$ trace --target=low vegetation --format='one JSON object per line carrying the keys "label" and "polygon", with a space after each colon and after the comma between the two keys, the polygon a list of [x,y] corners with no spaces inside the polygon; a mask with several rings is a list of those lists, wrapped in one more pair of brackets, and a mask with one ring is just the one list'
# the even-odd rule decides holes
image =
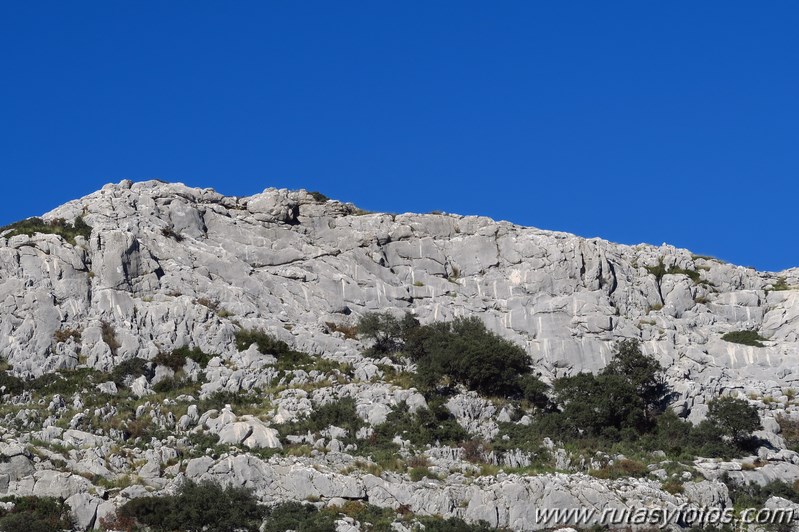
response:
{"label": "low vegetation", "polygon": [[48,222],[36,217],[29,218],[0,228],[0,234],[8,238],[18,235],[26,235],[31,236],[37,233],[58,235],[71,244],[75,246],[77,235],[87,239],[90,237],[92,228],[79,216],[72,222],[67,222],[62,218],[55,219]]}
{"label": "low vegetation", "polygon": [[211,482],[199,483],[184,481],[173,496],[143,497],[130,500],[118,510],[115,521],[104,523],[106,527],[111,528],[121,525],[126,528],[131,525],[143,525],[157,531],[193,531],[224,532],[235,530],[258,531],[266,512],[264,508],[258,504],[256,499],[250,491],[243,488],[229,487],[224,488]]}
{"label": "low vegetation", "polygon": [[763,341],[767,340],[756,331],[752,330],[746,330],[742,331],[736,331],[727,333],[722,336],[722,340],[743,345],[757,347],[764,347]]}
{"label": "low vegetation", "polygon": [[0,532],[51,532],[57,530],[74,530],[74,525],[70,508],[61,500],[53,498],[28,496],[22,497],[12,497],[1,498],[2,503],[13,503],[13,508],[9,510],[0,507]]}
{"label": "low vegetation", "polygon": [[701,279],[701,275],[698,271],[681,268],[677,266],[666,267],[661,259],[656,266],[646,266],[645,268],[650,274],[654,275],[657,281],[660,282],[665,275],[680,275],[680,274],[688,276],[694,283],[699,283]]}
{"label": "low vegetation", "polygon": [[241,351],[245,351],[254,343],[262,354],[271,354],[277,358],[277,368],[281,370],[286,370],[297,369],[313,363],[315,359],[306,353],[291,349],[286,343],[278,339],[263,331],[255,329],[240,329],[235,332],[236,347]]}
{"label": "low vegetation", "polygon": [[428,394],[435,392],[439,389],[460,385],[486,396],[513,398],[526,397],[536,402],[541,402],[540,392],[543,388],[538,380],[532,376],[527,355],[520,347],[488,330],[483,322],[477,317],[458,318],[451,322],[439,322],[423,326],[410,313],[399,319],[389,313],[367,313],[358,323],[358,333],[372,343],[366,354],[375,358],[389,357],[395,360],[405,358],[417,364],[416,386]]}

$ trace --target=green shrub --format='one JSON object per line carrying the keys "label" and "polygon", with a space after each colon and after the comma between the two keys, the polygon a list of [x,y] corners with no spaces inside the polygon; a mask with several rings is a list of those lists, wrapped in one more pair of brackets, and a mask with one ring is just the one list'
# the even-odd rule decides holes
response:
{"label": "green shrub", "polygon": [[320,512],[313,506],[294,501],[280,504],[270,508],[266,512],[267,518],[263,532],[284,532],[289,529],[298,532],[332,532],[336,531],[334,514],[326,512]]}
{"label": "green shrub", "polygon": [[7,231],[9,232],[3,236],[7,238],[18,235],[24,234],[30,236],[37,233],[50,234],[57,234],[72,245],[76,243],[75,236],[82,236],[87,239],[91,236],[91,228],[80,216],[75,219],[73,223],[69,223],[60,218],[46,222],[40,218],[35,217],[13,223],[4,227],[0,228],[0,235]]}
{"label": "green shrub", "polygon": [[462,385],[484,396],[519,397],[523,394],[519,377],[530,373],[529,358],[522,348],[488,330],[479,317],[458,318],[451,322],[433,324],[404,331],[406,346],[413,359],[417,360],[417,383],[420,388],[427,391],[435,390],[444,379]]}
{"label": "green shrub", "polygon": [[795,503],[799,503],[799,491],[792,485],[782,481],[773,481],[763,486],[754,483],[743,485],[732,482],[727,476],[722,479],[728,487],[729,495],[736,509],[749,508],[761,508],[770,497],[780,497],[791,501]]}
{"label": "green shrub", "polygon": [[604,435],[616,440],[620,431],[629,429],[641,434],[653,429],[655,417],[664,409],[667,391],[660,364],[652,358],[642,354],[636,341],[626,340],[617,343],[613,359],[599,375],[583,373],[555,380],[553,386],[555,401],[560,411],[553,415],[556,424],[564,433],[573,436],[600,437]]}
{"label": "green shrub", "polygon": [[761,342],[767,339],[762,337],[757,331],[751,330],[746,330],[744,331],[736,331],[727,333],[722,336],[722,340],[749,346],[758,347],[765,347]]}
{"label": "green shrub", "polygon": [[155,365],[159,365],[167,367],[171,369],[175,372],[177,372],[181,370],[185,364],[187,358],[185,352],[178,349],[176,349],[168,353],[160,352],[154,357],[153,362]]}
{"label": "green shrub", "polygon": [[0,532],[17,532],[21,531],[32,532],[51,532],[55,530],[74,530],[74,525],[70,509],[64,502],[54,498],[29,496],[23,497],[4,497],[1,502],[14,502],[14,507],[10,510],[0,509]]}
{"label": "green shrub", "polygon": [[357,326],[357,334],[373,342],[366,354],[378,359],[384,356],[389,356],[399,351],[403,343],[403,334],[402,322],[389,312],[367,312],[359,320]]}
{"label": "green shrub", "polygon": [[185,480],[180,486],[174,496],[143,497],[130,500],[121,507],[118,512],[120,516],[134,519],[139,523],[157,530],[170,531],[190,531],[227,532],[233,530],[257,531],[261,523],[266,510],[257,504],[257,500],[249,490],[242,488],[228,487],[224,488],[211,482],[197,483]]}
{"label": "green shrub", "polygon": [[640,477],[648,475],[648,469],[646,465],[639,461],[626,459],[620,459],[600,469],[590,471],[591,475],[597,478],[604,479],[615,479],[631,477]]}
{"label": "green shrub", "polygon": [[353,439],[356,431],[365,424],[357,414],[355,400],[351,398],[342,398],[342,399],[317,407],[306,417],[294,422],[285,423],[279,426],[280,432],[285,435],[310,433],[317,434],[331,425],[348,430],[348,439]]}
{"label": "green shrub", "polygon": [[700,276],[699,272],[682,268],[675,266],[673,266],[666,268],[661,258],[656,266],[646,266],[645,269],[656,278],[657,282],[660,282],[665,275],[675,275],[680,274],[687,275],[695,283],[700,283]]}
{"label": "green shrub", "polygon": [[56,372],[44,374],[25,383],[25,388],[42,395],[59,394],[63,396],[68,396],[80,391],[94,388],[96,385],[108,380],[108,375],[100,372],[91,368],[81,368],[76,370],[61,370]]}
{"label": "green shrub", "polygon": [[428,401],[428,408],[421,408],[415,413],[409,413],[407,405],[403,402],[397,405],[388,415],[385,422],[375,427],[373,435],[367,442],[371,450],[364,447],[362,455],[376,448],[391,448],[396,446],[392,442],[395,436],[399,436],[416,447],[423,447],[428,444],[436,444],[456,446],[469,439],[468,433],[458,424],[456,419],[445,406],[443,398],[433,396]]}
{"label": "green shrub", "polygon": [[125,360],[119,364],[112,370],[111,379],[119,386],[123,386],[128,377],[135,379],[143,375],[150,379],[153,375],[149,362],[139,357],[135,357],[130,359]]}
{"label": "green shrub", "polygon": [[177,357],[182,356],[185,364],[185,358],[191,359],[198,364],[201,368],[206,369],[208,362],[216,355],[205,353],[199,348],[196,347],[191,349],[185,346],[174,349],[172,352],[172,356]]}
{"label": "green shrub", "polygon": [[169,393],[180,389],[187,386],[187,381],[179,378],[173,377],[165,377],[152,386],[152,390],[157,393]]}
{"label": "green shrub", "polygon": [[[587,373],[580,373],[573,376],[556,380],[553,387],[556,401],[561,411],[552,415],[559,421],[561,431],[573,437],[598,437],[604,434],[615,434],[625,428],[646,429],[646,409],[643,401],[638,395],[634,387],[624,377],[617,375],[594,375]],[[608,433],[613,428],[616,432]]]}
{"label": "green shrub", "polygon": [[520,377],[518,382],[522,398],[534,406],[539,409],[547,409],[551,407],[551,403],[548,394],[550,387],[543,382],[537,377],[531,374],[527,374]]}
{"label": "green shrub", "polygon": [[21,379],[4,371],[3,370],[0,374],[0,394],[20,395],[24,391],[25,385],[24,381]]}
{"label": "green shrub", "polygon": [[440,517],[419,517],[418,520],[423,527],[425,532],[497,532],[507,530],[493,527],[483,520],[472,524],[467,523],[459,518],[452,518],[444,519]]}
{"label": "green shrub", "polygon": [[226,390],[221,390],[215,392],[205,399],[200,401],[198,407],[200,411],[206,411],[212,409],[221,410],[227,405],[239,406],[244,405],[251,404],[256,398],[251,394],[231,392]]}
{"label": "green shrub", "polygon": [[751,437],[751,433],[762,428],[757,409],[745,400],[731,397],[721,397],[708,402],[708,410],[707,421],[717,429],[717,433],[727,437],[737,444],[741,444],[747,439]]}
{"label": "green shrub", "polygon": [[282,370],[292,370],[314,362],[314,358],[306,353],[293,350],[284,342],[275,338],[267,333],[256,329],[240,329],[235,332],[236,347],[240,351],[244,351],[249,348],[251,344],[256,344],[259,351],[263,354],[270,354],[275,356],[278,360],[277,369]]}
{"label": "green shrub", "polygon": [[781,276],[772,284],[771,291],[782,291],[789,290],[792,288],[788,284],[785,277]]}
{"label": "green shrub", "polygon": [[616,344],[612,360],[603,371],[601,375],[609,375],[620,376],[633,387],[641,400],[648,416],[663,411],[668,392],[663,373],[663,368],[657,360],[642,353],[639,344],[636,340],[628,339],[620,341]]}

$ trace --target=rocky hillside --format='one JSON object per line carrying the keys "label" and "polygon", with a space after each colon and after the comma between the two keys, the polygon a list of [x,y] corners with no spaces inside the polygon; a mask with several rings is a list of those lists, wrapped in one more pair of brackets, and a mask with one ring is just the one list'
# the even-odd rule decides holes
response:
{"label": "rocky hillside", "polygon": [[[260,502],[309,501],[319,508],[340,508],[351,502],[396,510],[395,530],[411,529],[416,516],[453,517],[521,531],[546,528],[532,513],[539,506],[731,505],[727,486],[718,480],[725,470],[744,483],[799,480],[799,457],[779,432],[799,411],[794,402],[799,372],[799,270],[761,272],[668,246],[626,246],[476,217],[442,214],[374,214],[311,192],[270,189],[250,197],[230,197],[177,184],[123,181],[46,213],[42,220],[0,231],[0,354],[6,363],[0,494],[62,497],[74,511],[79,529],[101,527],[125,502],[147,494],[171,493],[186,478],[251,488]],[[552,461],[547,470],[529,468],[536,461],[525,448],[469,460],[467,447],[435,441],[412,444],[400,437],[396,445],[403,464],[389,466],[365,445],[385,422],[423,410],[450,414],[467,436],[491,444],[505,423],[518,423],[518,406],[463,390],[438,406],[412,386],[413,365],[363,356],[367,345],[355,333],[359,318],[369,311],[412,313],[423,324],[477,316],[495,333],[522,347],[542,381],[606,367],[618,339],[634,339],[664,367],[674,411],[695,424],[706,417],[708,401],[724,394],[745,398],[761,412],[763,446],[751,457],[731,461],[646,459],[649,474],[615,480],[586,475],[621,459],[613,456],[580,456],[551,440],[544,441]],[[345,402],[359,424],[348,425],[333,413],[331,423],[310,427],[307,415]],[[335,515],[338,530],[367,530],[356,514],[344,512]],[[677,478],[681,488],[666,491],[664,484]],[[742,330],[745,345],[731,340]]]}

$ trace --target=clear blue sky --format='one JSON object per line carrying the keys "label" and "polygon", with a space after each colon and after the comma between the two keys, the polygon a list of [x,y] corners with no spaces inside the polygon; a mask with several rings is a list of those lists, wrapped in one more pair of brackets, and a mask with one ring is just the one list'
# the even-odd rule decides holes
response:
{"label": "clear blue sky", "polygon": [[799,183],[799,4],[792,2],[649,2],[487,1],[105,2],[1,2],[0,9],[0,169],[3,185],[0,224],[43,212],[112,181],[161,178],[245,196],[271,186],[314,189],[368,209],[394,212],[443,210],[491,217],[625,243],[668,243],[771,271],[799,265],[796,212]]}

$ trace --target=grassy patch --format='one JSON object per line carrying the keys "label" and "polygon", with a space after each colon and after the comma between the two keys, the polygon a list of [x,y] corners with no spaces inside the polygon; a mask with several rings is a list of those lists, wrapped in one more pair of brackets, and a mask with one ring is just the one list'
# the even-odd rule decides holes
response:
{"label": "grassy patch", "polygon": [[615,479],[633,477],[642,477],[648,474],[648,470],[646,465],[636,460],[625,459],[614,460],[614,462],[599,469],[592,470],[588,473],[596,478],[605,479]]}

